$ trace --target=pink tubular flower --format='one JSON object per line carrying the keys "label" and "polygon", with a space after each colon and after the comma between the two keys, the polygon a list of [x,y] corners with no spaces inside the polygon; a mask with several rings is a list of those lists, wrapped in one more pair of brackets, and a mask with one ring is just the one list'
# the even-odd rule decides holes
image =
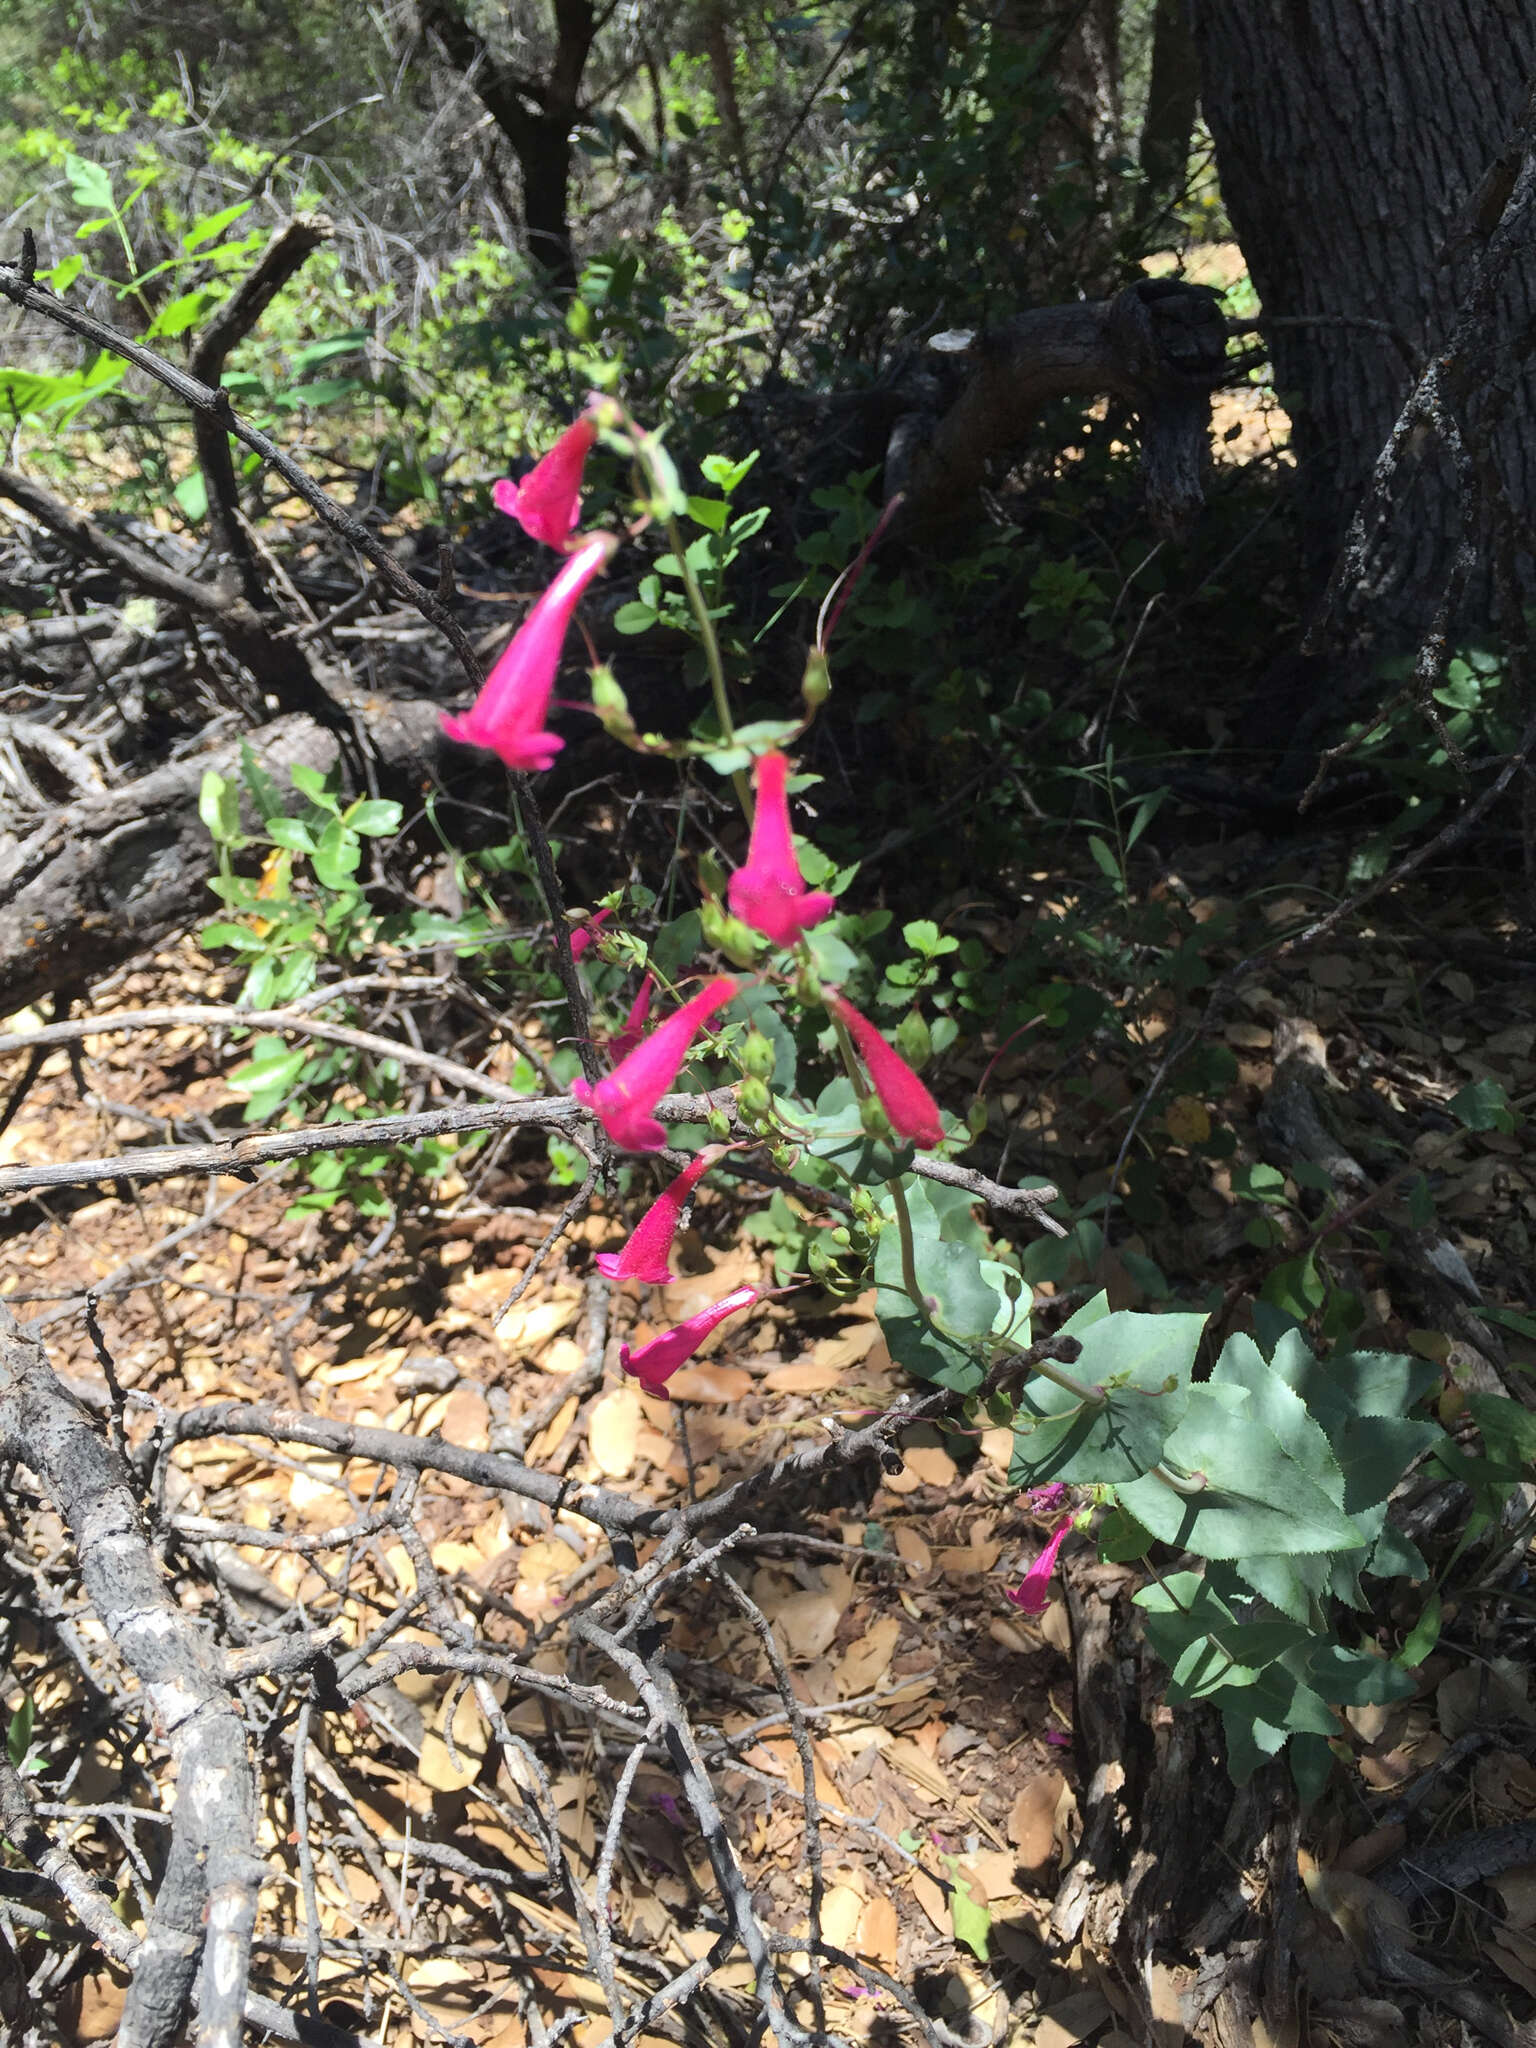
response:
{"label": "pink tubular flower", "polygon": [[645,975],[622,1028],[611,1039],[608,1050],[615,1067],[630,1055],[641,1042],[649,1017],[655,984],[653,975],[648,971]]}
{"label": "pink tubular flower", "polygon": [[724,1147],[709,1147],[694,1159],[650,1206],[620,1253],[598,1253],[594,1262],[603,1274],[613,1280],[635,1279],[649,1285],[666,1285],[674,1278],[667,1261],[685,1204],[697,1183],[722,1154]]}
{"label": "pink tubular flower", "polygon": [[922,1081],[872,1024],[842,998],[828,994],[827,999],[835,1016],[842,1022],[852,1036],[895,1134],[927,1150],[941,1142],[943,1135],[938,1106]]}
{"label": "pink tubular flower", "polygon": [[638,1379],[646,1392],[667,1400],[666,1380],[692,1356],[708,1335],[728,1317],[759,1299],[759,1289],[745,1284],[633,1353],[628,1345],[621,1346],[620,1360],[623,1371]]}
{"label": "pink tubular flower", "polygon": [[612,908],[599,908],[583,924],[576,927],[571,933],[570,944],[573,960],[579,961],[600,935],[602,927],[614,914]]}
{"label": "pink tubular flower", "polygon": [[585,460],[597,437],[597,429],[585,416],[574,423],[521,481],[500,480],[492,493],[498,509],[516,520],[531,537],[565,553],[578,518],[581,483]]}
{"label": "pink tubular flower", "polygon": [[565,742],[542,728],[572,613],[588,582],[605,566],[614,545],[606,536],[590,541],[569,560],[536,604],[490,673],[470,710],[462,716],[443,716],[442,728],[451,738],[495,752],[511,769],[526,771],[548,769]]}
{"label": "pink tubular flower", "polygon": [[791,945],[803,930],[820,922],[834,907],[834,897],[823,891],[807,891],[793,846],[786,791],[789,764],[783,753],[771,753],[758,758],[754,775],[757,800],[747,863],[731,876],[728,886],[729,907],[735,916],[782,948]]}
{"label": "pink tubular flower", "polygon": [[1049,1599],[1048,1585],[1055,1569],[1058,1552],[1073,1524],[1072,1517],[1067,1517],[1058,1526],[1035,1562],[1029,1569],[1019,1587],[1009,1592],[1006,1597],[1028,1615],[1037,1616],[1044,1611]]}
{"label": "pink tubular flower", "polygon": [[712,979],[703,989],[639,1043],[612,1073],[594,1086],[581,1079],[572,1083],[572,1096],[598,1116],[613,1142],[628,1150],[657,1150],[665,1143],[665,1129],[651,1114],[657,1100],[670,1086],[687,1055],[693,1038],[713,1014],[736,995],[739,984],[727,975]]}

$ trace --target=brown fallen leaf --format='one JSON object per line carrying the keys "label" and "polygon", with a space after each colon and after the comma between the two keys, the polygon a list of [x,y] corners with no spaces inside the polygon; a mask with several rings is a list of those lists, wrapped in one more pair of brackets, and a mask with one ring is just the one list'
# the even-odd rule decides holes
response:
{"label": "brown fallen leaf", "polygon": [[753,1376],[740,1367],[706,1363],[682,1367],[668,1380],[668,1391],[671,1399],[725,1405],[739,1401],[752,1391],[756,1383]]}
{"label": "brown fallen leaf", "polygon": [[1045,1771],[1027,1781],[1016,1796],[1008,1818],[1007,1833],[1017,1852],[1019,1866],[1030,1872],[1042,1871],[1052,1860],[1057,1848],[1057,1813],[1063,1794],[1068,1790],[1065,1778],[1057,1771]]}
{"label": "brown fallen leaf", "polygon": [[631,1385],[624,1385],[612,1389],[601,1396],[591,1410],[588,1422],[588,1443],[592,1458],[603,1476],[616,1479],[627,1477],[634,1465],[642,1414],[638,1393]]}
{"label": "brown fallen leaf", "polygon": [[889,1971],[896,1966],[899,1925],[895,1904],[888,1894],[878,1893],[863,1906],[857,1932],[858,1952]]}
{"label": "brown fallen leaf", "polygon": [[897,1553],[902,1559],[920,1571],[926,1571],[932,1567],[932,1554],[927,1544],[916,1530],[908,1524],[902,1524],[895,1531],[894,1540]]}
{"label": "brown fallen leaf", "polygon": [[819,1363],[813,1358],[797,1360],[771,1368],[763,1377],[761,1384],[768,1391],[778,1393],[810,1393],[829,1392],[840,1384],[844,1375],[840,1367]]}
{"label": "brown fallen leaf", "polygon": [[836,1686],[842,1698],[855,1697],[874,1690],[888,1671],[901,1633],[901,1622],[892,1615],[875,1619],[860,1637],[850,1644],[835,1668]]}

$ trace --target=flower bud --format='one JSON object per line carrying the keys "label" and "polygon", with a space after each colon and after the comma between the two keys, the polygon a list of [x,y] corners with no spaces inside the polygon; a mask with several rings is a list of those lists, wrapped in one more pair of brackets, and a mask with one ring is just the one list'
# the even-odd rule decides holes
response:
{"label": "flower bud", "polygon": [[712,852],[700,852],[697,865],[700,888],[706,897],[724,899],[728,885],[728,878],[726,872]]}
{"label": "flower bud", "polygon": [[921,1070],[931,1058],[931,1040],[929,1030],[920,1012],[913,1010],[904,1015],[895,1032],[896,1047],[914,1070]]}
{"label": "flower bud", "polygon": [[737,1092],[738,1110],[743,1119],[753,1122],[764,1119],[771,1113],[772,1097],[766,1081],[750,1074],[739,1085]]}
{"label": "flower bud", "polygon": [[806,1007],[815,1007],[822,1003],[822,989],[818,976],[808,963],[801,963],[795,982],[795,994],[798,1001]]}
{"label": "flower bud", "polygon": [[870,1137],[890,1142],[893,1136],[890,1124],[885,1112],[878,1099],[872,1095],[862,1099],[860,1103],[860,1121],[864,1130]]}
{"label": "flower bud", "polygon": [[803,700],[811,710],[817,709],[826,702],[831,693],[831,684],[829,668],[825,655],[818,649],[813,648],[808,655],[801,686]]}
{"label": "flower bud", "polygon": [[700,909],[701,929],[706,940],[725,954],[732,964],[742,967],[751,967],[757,951],[757,943],[751,931],[739,920],[729,915],[714,898],[706,898]]}
{"label": "flower bud", "polygon": [[968,1132],[973,1139],[979,1138],[987,1130],[989,1119],[989,1106],[983,1097],[979,1096],[973,1100],[968,1109],[966,1119]]}
{"label": "flower bud", "polygon": [[771,1080],[776,1062],[775,1048],[771,1040],[754,1026],[738,1049],[737,1055],[744,1073],[765,1082]]}
{"label": "flower bud", "polygon": [[707,1123],[712,1137],[720,1141],[728,1141],[731,1135],[731,1119],[726,1111],[712,1104],[707,1113]]}

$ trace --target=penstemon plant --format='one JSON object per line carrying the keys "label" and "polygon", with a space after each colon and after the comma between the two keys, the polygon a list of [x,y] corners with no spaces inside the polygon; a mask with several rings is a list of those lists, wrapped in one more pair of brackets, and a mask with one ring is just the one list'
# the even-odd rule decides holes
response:
{"label": "penstemon plant", "polygon": [[[696,1154],[646,1212],[622,1249],[599,1259],[609,1277],[665,1285],[672,1242],[692,1189],[736,1151],[760,1145],[804,1199],[777,1192],[757,1231],[777,1244],[777,1273],[849,1294],[871,1286],[892,1358],[953,1398],[965,1427],[1008,1427],[1014,1440],[1009,1478],[1052,1532],[1012,1599],[1025,1615],[1042,1612],[1060,1549],[1075,1529],[1095,1535],[1102,1558],[1141,1567],[1146,1635],[1169,1668],[1169,1702],[1207,1701],[1222,1713],[1231,1773],[1240,1782],[1286,1746],[1298,1788],[1316,1795],[1347,1738],[1341,1709],[1406,1697],[1434,1637],[1438,1598],[1428,1590],[1419,1623],[1395,1649],[1374,1620],[1366,1577],[1427,1582],[1429,1567],[1388,1515],[1392,1494],[1417,1461],[1457,1455],[1422,1405],[1442,1379],[1438,1368],[1405,1356],[1346,1352],[1318,1361],[1294,1322],[1259,1304],[1256,1336],[1236,1335],[1199,1371],[1203,1314],[1113,1312],[1100,1294],[1046,1340],[1032,1336],[1032,1294],[1012,1255],[975,1217],[974,1178],[952,1164],[972,1126],[944,1113],[918,1072],[930,1044],[915,998],[928,978],[918,962],[897,1049],[849,998],[865,971],[858,943],[871,927],[838,907],[849,879],[792,832],[793,746],[809,727],[831,688],[825,623],[806,662],[798,717],[737,724],[718,635],[724,564],[683,545],[678,520],[700,504],[686,495],[659,436],[641,429],[616,400],[600,395],[523,481],[497,487],[497,505],[564,559],[466,713],[444,717],[445,731],[524,772],[546,770],[564,745],[546,722],[567,631],[583,592],[651,524],[663,529],[710,683],[711,711],[686,738],[639,732],[611,669],[593,667],[591,708],[612,736],[642,753],[702,761],[732,784],[749,832],[747,860],[729,876],[701,861],[702,904],[649,941],[625,925],[619,893],[572,933],[571,950],[641,976],[601,1077],[571,1084],[611,1149],[654,1153],[669,1143],[664,1099],[689,1063],[703,1062],[708,1123],[672,1126],[669,1142]],[[638,1349],[622,1348],[621,1367],[655,1397],[715,1327],[765,1298],[743,1285]],[[633,464],[636,516],[627,535],[581,532],[582,467],[600,439]],[[810,1096],[798,1076],[809,1045],[842,1070]],[[936,926],[916,927],[923,958],[941,944]]]}

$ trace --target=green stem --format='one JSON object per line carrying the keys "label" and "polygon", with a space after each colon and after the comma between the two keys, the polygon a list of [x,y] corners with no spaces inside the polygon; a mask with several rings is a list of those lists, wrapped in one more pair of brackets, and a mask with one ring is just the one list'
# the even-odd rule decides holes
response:
{"label": "green stem", "polygon": [[[735,744],[736,736],[718,638],[706,599],[691,565],[675,518],[668,517],[666,530],[703,643],[713,700],[722,738],[727,747]],[[754,814],[751,788],[745,772],[739,769],[732,772],[731,780],[744,816],[750,827]]]}

